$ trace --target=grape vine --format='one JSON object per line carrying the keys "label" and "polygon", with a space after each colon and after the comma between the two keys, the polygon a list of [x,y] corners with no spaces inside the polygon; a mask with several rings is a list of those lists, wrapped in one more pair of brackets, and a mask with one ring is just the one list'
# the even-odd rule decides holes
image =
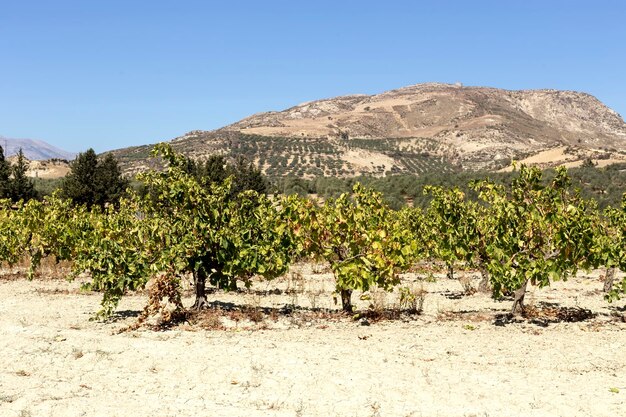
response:
{"label": "grape vine", "polygon": [[438,260],[450,266],[461,264],[479,270],[484,278],[480,286],[490,290],[494,298],[513,293],[512,314],[524,309],[524,295],[529,284],[542,287],[575,274],[580,269],[607,268],[606,299],[613,302],[626,293],[626,278],[614,284],[609,271],[626,271],[626,193],[621,206],[600,211],[594,202],[584,199],[573,189],[566,168],[558,168],[552,181],[544,183],[540,169],[521,166],[509,188],[485,180],[470,184],[481,200],[470,202],[460,190],[427,186],[431,201],[427,209],[411,208],[392,210],[380,194],[357,184],[352,191],[320,204],[295,196],[266,196],[253,191],[232,192],[232,179],[209,186],[187,171],[189,161],[162,143],[152,153],[165,161],[164,171],[148,171],[139,177],[147,191],[141,194],[130,192],[117,206],[95,207],[75,206],[57,195],[25,203],[0,200],[0,262],[12,266],[27,258],[29,262],[28,276],[32,278],[44,257],[72,261],[71,279],[88,276],[85,288],[102,293],[102,307],[97,317],[110,318],[125,293],[151,286],[145,314],[165,314],[166,304],[174,307],[166,316],[185,310],[181,298],[184,278],[192,276],[195,296],[192,309],[204,309],[211,305],[206,295],[206,285],[234,291],[239,285],[250,286],[254,280],[270,280],[286,273],[293,260],[311,255],[328,263],[335,278],[335,289],[344,311],[353,312],[352,291],[367,291],[374,286],[391,291],[401,282],[398,275],[422,259]]}

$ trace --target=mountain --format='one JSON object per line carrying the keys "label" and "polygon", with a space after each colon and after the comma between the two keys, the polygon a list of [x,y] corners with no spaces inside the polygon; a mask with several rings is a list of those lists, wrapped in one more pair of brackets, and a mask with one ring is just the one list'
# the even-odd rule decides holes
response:
{"label": "mountain", "polygon": [[[570,166],[581,165],[585,159],[599,160],[600,165],[626,161],[626,125],[622,117],[589,94],[571,91],[543,90],[512,91],[485,87],[467,87],[457,84],[428,83],[410,86],[374,95],[352,95],[314,101],[301,104],[283,111],[259,113],[214,131],[193,131],[170,142],[174,148],[194,158],[202,158],[212,153],[220,153],[232,157],[243,155],[253,160],[270,176],[294,175],[301,177],[327,176],[384,175],[391,173],[416,173],[482,169],[491,170],[505,169],[514,160],[547,166],[564,164]],[[140,171],[157,162],[148,159],[149,145],[113,151],[126,171],[130,173]]]}
{"label": "mountain", "polygon": [[23,152],[27,159],[32,160],[42,160],[57,159],[70,160],[74,159],[75,155],[74,153],[68,152],[53,146],[43,141],[28,139],[13,139],[0,136],[0,145],[4,150],[5,156],[9,156],[17,154],[20,148],[24,151]]}

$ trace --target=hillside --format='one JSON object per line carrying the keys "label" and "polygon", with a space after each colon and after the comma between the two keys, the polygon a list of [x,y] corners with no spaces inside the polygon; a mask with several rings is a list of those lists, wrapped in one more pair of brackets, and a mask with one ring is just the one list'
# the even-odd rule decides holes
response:
{"label": "hillside", "polygon": [[[513,159],[544,166],[563,164],[576,167],[588,158],[605,164],[626,161],[626,125],[621,116],[588,94],[568,91],[546,90],[511,91],[492,88],[430,83],[411,86],[374,95],[351,95],[304,103],[283,111],[255,114],[231,125],[212,131],[193,131],[171,141],[174,148],[194,158],[201,158],[216,152],[231,156],[244,155],[256,162],[267,175],[274,177],[288,175],[309,178],[323,175],[345,177],[367,174],[378,176],[395,173],[447,172],[478,169],[497,170],[506,168]],[[144,146],[113,151],[129,174],[140,171],[155,162],[147,160],[150,146]]]}
{"label": "hillside", "polygon": [[[59,159],[41,160],[30,160],[26,158],[28,169],[26,173],[27,176],[32,178],[49,179],[57,179],[66,176],[70,169],[70,164],[68,161]],[[17,160],[17,156],[13,155],[7,158],[10,164],[15,164]]]}

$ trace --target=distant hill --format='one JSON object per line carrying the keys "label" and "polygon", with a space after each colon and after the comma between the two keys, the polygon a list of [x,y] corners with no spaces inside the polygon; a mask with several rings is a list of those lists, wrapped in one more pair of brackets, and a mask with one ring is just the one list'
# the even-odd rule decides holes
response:
{"label": "distant hill", "polygon": [[30,160],[45,160],[54,159],[73,160],[76,154],[65,151],[40,140],[24,139],[16,139],[0,136],[0,145],[4,150],[5,156],[11,156],[17,154],[20,148],[23,150],[25,156]]}
{"label": "distant hill", "polygon": [[[547,90],[512,91],[485,87],[466,87],[459,85],[429,83],[411,86],[374,95],[353,95],[312,101],[281,111],[255,114],[231,125],[212,131],[193,131],[170,142],[174,148],[192,157],[201,159],[214,152],[233,157],[244,155],[256,162],[268,176],[292,175],[304,178],[323,176],[349,177],[364,174],[379,176],[395,173],[447,172],[478,169],[495,170],[505,169],[513,159],[543,166],[561,165],[578,166],[589,158],[601,165],[626,161],[626,125],[622,117],[589,94],[569,91]],[[148,158],[150,146],[140,146],[113,151],[127,173],[138,172],[155,163]]]}
{"label": "distant hill", "polygon": [[[67,160],[61,159],[39,160],[30,160],[26,157],[26,162],[28,166],[26,174],[28,177],[44,179],[56,179],[64,177],[70,172],[70,164]],[[7,158],[10,164],[16,164],[17,160],[17,155],[12,155]]]}

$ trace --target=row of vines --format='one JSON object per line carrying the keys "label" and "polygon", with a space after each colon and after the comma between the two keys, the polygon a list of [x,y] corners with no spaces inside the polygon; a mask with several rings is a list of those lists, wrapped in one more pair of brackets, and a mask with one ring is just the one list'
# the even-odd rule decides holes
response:
{"label": "row of vines", "polygon": [[[74,206],[55,195],[12,206],[8,200],[0,203],[0,262],[10,265],[29,258],[31,278],[44,258],[72,261],[71,279],[86,273],[89,278],[85,288],[103,293],[99,318],[109,318],[126,292],[144,288],[153,280],[146,314],[163,313],[165,303],[176,306],[175,312],[185,311],[181,301],[183,277],[193,276],[195,291],[194,309],[207,307],[206,286],[211,285],[228,290],[250,285],[256,279],[270,280],[285,274],[296,259],[315,257],[329,263],[344,310],[352,311],[351,292],[376,287],[391,290],[400,283],[399,274],[423,260],[444,261],[452,275],[454,266],[462,264],[482,272],[481,286],[489,289],[495,298],[513,294],[512,313],[524,308],[524,295],[528,284],[541,287],[575,274],[579,269],[603,268],[626,271],[626,194],[621,207],[599,210],[593,201],[583,199],[572,189],[566,169],[560,167],[550,184],[542,184],[540,170],[522,166],[508,188],[485,180],[470,184],[480,197],[478,202],[468,200],[462,192],[455,188],[426,187],[433,200],[427,208],[390,209],[380,194],[356,184],[352,192],[320,204],[295,196],[264,196],[249,190],[233,197],[229,180],[217,185],[206,185],[185,171],[187,161],[166,145],[158,145],[152,152],[167,161],[167,170],[147,172],[140,177],[148,191],[122,200],[118,206],[89,209]],[[626,277],[620,282],[608,283],[606,297],[611,302],[626,292]]]}

